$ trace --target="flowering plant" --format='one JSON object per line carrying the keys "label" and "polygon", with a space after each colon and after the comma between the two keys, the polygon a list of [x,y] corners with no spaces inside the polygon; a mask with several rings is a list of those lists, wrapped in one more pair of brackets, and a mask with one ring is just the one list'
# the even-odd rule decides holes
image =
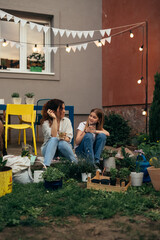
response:
{"label": "flowering plant", "polygon": [[155,167],[156,168],[160,168],[160,156],[156,156],[158,157],[152,157],[149,162],[150,164],[151,165]]}

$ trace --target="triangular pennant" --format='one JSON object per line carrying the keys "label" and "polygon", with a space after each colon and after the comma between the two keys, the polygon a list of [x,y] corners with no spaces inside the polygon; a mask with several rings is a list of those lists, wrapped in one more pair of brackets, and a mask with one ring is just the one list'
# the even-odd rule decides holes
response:
{"label": "triangular pennant", "polygon": [[59,31],[60,30],[56,28],[52,28],[52,30],[55,36],[56,36]]}
{"label": "triangular pennant", "polygon": [[59,29],[60,36],[62,37],[64,34],[65,30],[61,29]]}
{"label": "triangular pennant", "polygon": [[82,33],[82,31],[78,31],[77,34],[80,39],[82,36],[83,31]]}
{"label": "triangular pennant", "polygon": [[48,47],[47,51],[50,53],[51,53],[52,49],[51,47]]}
{"label": "triangular pennant", "polygon": [[107,30],[100,30],[101,35],[104,36],[104,35],[106,31]]}
{"label": "triangular pennant", "polygon": [[83,31],[83,34],[85,38],[87,38],[89,33],[88,31]]}
{"label": "triangular pennant", "polygon": [[98,42],[100,41],[96,40],[98,41],[94,41],[95,45],[98,46]]}
{"label": "triangular pennant", "polygon": [[58,48],[59,47],[53,47],[52,49],[54,53],[56,53]]}
{"label": "triangular pennant", "polygon": [[20,44],[16,43],[16,48],[20,48]]}
{"label": "triangular pennant", "polygon": [[72,36],[74,39],[77,33],[76,31],[71,31]]}
{"label": "triangular pennant", "polygon": [[79,51],[81,51],[82,45],[78,45],[77,47]]}
{"label": "triangular pennant", "polygon": [[23,19],[19,20],[21,21],[21,25],[24,27],[27,22],[27,21]]}
{"label": "triangular pennant", "polygon": [[105,44],[105,39],[101,39],[101,42],[104,46]]}
{"label": "triangular pennant", "polygon": [[77,46],[71,46],[71,49],[75,52],[77,48]]}
{"label": "triangular pennant", "polygon": [[49,27],[45,26],[43,26],[43,29],[45,33],[49,30]]}
{"label": "triangular pennant", "polygon": [[10,42],[10,46],[13,47],[15,47],[13,46],[17,43],[13,42]]}
{"label": "triangular pennant", "polygon": [[43,27],[43,25],[37,24],[36,25],[38,31],[39,33],[42,29]]}
{"label": "triangular pennant", "polygon": [[10,20],[13,16],[11,14],[7,14],[7,21],[11,21]]}
{"label": "triangular pennant", "polygon": [[66,33],[65,31],[67,37],[69,37],[71,33],[71,31],[67,30],[66,29]]}
{"label": "triangular pennant", "polygon": [[111,43],[111,37],[107,37],[107,38],[104,39],[109,43]]}
{"label": "triangular pennant", "polygon": [[88,45],[88,43],[84,43],[86,44],[82,44],[83,49],[86,50],[86,49]]}
{"label": "triangular pennant", "polygon": [[94,31],[90,31],[88,32],[91,38],[93,37]]}
{"label": "triangular pennant", "polygon": [[16,25],[21,19],[19,18],[14,16],[14,21]]}
{"label": "triangular pennant", "polygon": [[0,10],[0,15],[1,19],[5,17],[6,13],[4,11]]}
{"label": "triangular pennant", "polygon": [[31,22],[29,23],[30,25],[31,30],[33,30],[33,29],[36,25],[37,24]]}
{"label": "triangular pennant", "polygon": [[112,29],[106,29],[106,32],[108,36],[110,36],[111,30]]}

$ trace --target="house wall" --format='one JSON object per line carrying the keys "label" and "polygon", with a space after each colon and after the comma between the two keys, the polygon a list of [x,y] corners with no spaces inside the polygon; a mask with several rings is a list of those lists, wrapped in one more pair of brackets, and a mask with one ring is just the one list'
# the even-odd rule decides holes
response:
{"label": "house wall", "polygon": [[[144,106],[146,99],[146,44],[146,26],[144,23],[144,49],[143,53],[138,50],[143,42],[143,28],[140,27],[133,30],[134,36],[133,40],[129,36],[129,32],[112,37],[111,45],[107,44],[103,49],[102,56],[103,61],[102,86],[102,104],[106,111],[115,111],[121,113],[130,123],[134,130],[140,132],[146,131],[146,126],[145,117],[140,114],[141,110]],[[160,57],[159,53],[160,43],[160,13],[159,15],[160,7],[160,0],[155,0],[103,0],[103,28],[116,27],[148,21],[148,103],[152,102],[154,86],[154,75],[160,71]],[[144,79],[141,85],[137,85],[137,81],[141,76],[142,65],[143,67],[143,75]],[[125,29],[121,29],[113,30],[111,33],[119,32]],[[143,55],[143,66],[142,63],[142,53]]]}
{"label": "house wall", "polygon": [[[11,94],[18,91],[23,99],[26,92],[35,92],[35,102],[41,98],[56,98],[63,99],[66,105],[74,105],[75,113],[78,114],[88,114],[93,107],[102,107],[102,56],[101,49],[97,48],[93,42],[93,44],[89,44],[86,50],[76,51],[75,54],[72,50],[68,55],[64,49],[60,49],[54,56],[54,69],[55,75],[32,74],[12,73],[0,71],[0,98],[4,98],[6,103],[11,103]],[[44,1],[40,0],[18,0],[10,1],[0,0],[0,8],[5,11],[10,10],[24,11],[28,12],[53,15],[54,17],[54,27],[63,29],[80,30],[87,30],[102,29],[102,20],[101,16],[102,8],[102,0],[49,0]],[[72,42],[76,41],[80,42],[86,39],[71,38],[67,39],[66,37],[56,37],[54,42],[63,43]]]}

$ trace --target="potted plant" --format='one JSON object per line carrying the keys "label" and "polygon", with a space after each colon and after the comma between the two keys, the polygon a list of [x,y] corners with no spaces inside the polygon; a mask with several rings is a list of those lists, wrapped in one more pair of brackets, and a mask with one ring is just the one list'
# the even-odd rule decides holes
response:
{"label": "potted plant", "polygon": [[125,182],[125,186],[128,184],[129,180],[130,170],[127,168],[122,168],[119,170],[120,184],[121,185],[123,185],[122,182]]}
{"label": "potted plant", "polygon": [[80,159],[78,162],[77,166],[79,170],[80,174],[81,172],[82,182],[87,182],[88,177],[91,177],[91,174],[95,172],[95,169],[93,164],[91,163],[86,159]]}
{"label": "potted plant", "polygon": [[44,171],[42,175],[42,176],[44,180],[44,184],[45,188],[50,189],[56,190],[57,189],[62,187],[62,178],[64,177],[64,173],[59,170],[58,168],[48,167]]}
{"label": "potted plant", "polygon": [[26,104],[34,104],[34,94],[32,91],[31,93],[27,93],[25,94],[26,98],[25,97]]}
{"label": "potted plant", "polygon": [[102,152],[101,156],[103,159],[103,165],[106,170],[106,172],[110,172],[110,168],[116,168],[115,156],[117,153],[117,151],[111,149],[107,149],[105,148]]}
{"label": "potted plant", "polygon": [[116,182],[118,171],[116,168],[110,168],[110,184],[114,186],[116,185]]}
{"label": "potted plant", "polygon": [[149,162],[151,166],[152,167],[148,167],[147,169],[151,179],[151,181],[155,190],[158,191],[160,191],[160,159],[159,155],[156,156],[151,158]]}
{"label": "potted plant", "polygon": [[14,104],[21,104],[21,99],[19,93],[15,92],[13,94],[12,92],[11,98],[12,96],[12,100]]}
{"label": "potted plant", "polygon": [[29,60],[30,66],[30,71],[35,72],[42,72],[42,70],[44,67],[45,60],[45,56],[40,53],[33,53],[26,58]]}
{"label": "potted plant", "polygon": [[11,193],[12,191],[12,168],[7,166],[5,166],[7,162],[7,160],[3,160],[2,154],[0,152],[0,184],[1,182],[0,187],[0,197],[6,194],[7,193]]}

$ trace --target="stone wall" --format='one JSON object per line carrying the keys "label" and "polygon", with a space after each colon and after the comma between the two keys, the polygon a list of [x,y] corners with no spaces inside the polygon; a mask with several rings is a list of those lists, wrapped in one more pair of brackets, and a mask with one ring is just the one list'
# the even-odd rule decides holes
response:
{"label": "stone wall", "polygon": [[[146,131],[146,116],[143,116],[142,114],[142,110],[143,110],[145,106],[143,105],[131,105],[129,106],[120,106],[104,107],[104,111],[106,115],[112,112],[114,112],[121,115],[124,119],[128,121],[130,127],[132,128],[131,135],[136,135],[136,134],[141,132],[145,133]],[[148,117],[147,119],[147,133],[148,131]]]}

